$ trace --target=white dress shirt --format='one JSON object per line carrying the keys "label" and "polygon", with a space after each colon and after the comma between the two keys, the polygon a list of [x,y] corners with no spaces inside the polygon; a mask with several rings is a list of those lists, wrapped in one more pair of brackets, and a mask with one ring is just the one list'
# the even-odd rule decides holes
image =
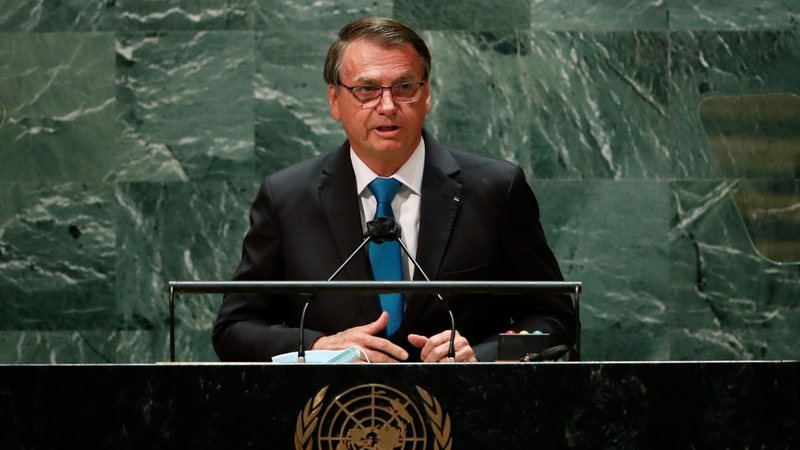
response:
{"label": "white dress shirt", "polygon": [[[421,194],[421,188],[425,157],[425,147],[424,140],[420,138],[420,142],[411,156],[401,168],[391,176],[401,182],[401,187],[398,193],[392,201],[392,207],[395,219],[401,225],[401,238],[412,255],[416,258],[417,244],[419,229]],[[377,206],[376,198],[368,188],[368,184],[378,177],[350,148],[350,156],[356,179],[357,191],[359,198],[362,228],[362,232],[366,232],[366,223],[374,218]],[[413,264],[401,250],[403,262],[405,280],[410,280],[414,272]]]}

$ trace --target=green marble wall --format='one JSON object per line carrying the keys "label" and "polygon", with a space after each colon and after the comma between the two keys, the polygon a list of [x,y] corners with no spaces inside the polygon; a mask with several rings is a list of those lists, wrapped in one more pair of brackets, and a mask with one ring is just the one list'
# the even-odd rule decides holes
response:
{"label": "green marble wall", "polygon": [[[341,25],[362,14],[401,18],[421,31],[432,49],[434,109],[426,126],[442,141],[515,161],[524,167],[541,202],[544,226],[567,279],[584,281],[582,311],[586,360],[796,359],[800,318],[800,266],[797,261],[773,262],[756,250],[736,199],[747,186],[781,183],[791,209],[800,204],[800,131],[788,137],[790,169],[774,179],[768,172],[725,171],[710,145],[698,111],[704,99],[722,95],[798,93],[800,83],[800,0],[725,1],[721,0],[468,0],[456,2],[411,0],[60,1],[4,0],[0,9],[0,100],[8,114],[0,133],[0,363],[149,362],[167,359],[166,284],[169,280],[228,279],[238,260],[249,207],[260,179],[271,172],[341,142],[343,134],[327,112],[320,67],[327,47]],[[208,335],[219,297],[179,298],[178,357],[185,360],[214,361]],[[762,234],[787,234],[776,226],[758,228]],[[731,131],[747,135],[747,125]]]}

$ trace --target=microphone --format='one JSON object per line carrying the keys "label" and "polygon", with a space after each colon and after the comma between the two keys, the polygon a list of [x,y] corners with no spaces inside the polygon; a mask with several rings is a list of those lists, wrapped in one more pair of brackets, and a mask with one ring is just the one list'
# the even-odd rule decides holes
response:
{"label": "microphone", "polygon": [[[363,241],[333,273],[326,281],[331,281],[346,267],[359,251],[361,251],[368,242],[373,241],[380,243],[389,240],[397,240],[404,252],[412,262],[414,266],[422,275],[426,281],[430,281],[430,279],[412,255],[401,238],[401,226],[392,218],[380,217],[367,223],[367,231],[365,232]],[[302,311],[299,327],[299,346],[297,363],[305,363],[304,324],[307,310],[310,305],[316,298],[316,294],[311,294],[310,298],[305,304]],[[441,295],[437,293],[437,296],[444,306],[448,313],[450,320],[451,330],[447,360],[450,362],[455,362],[455,352],[454,348],[455,332],[455,323],[453,314],[447,303]]]}
{"label": "microphone", "polygon": [[[299,346],[297,362],[300,363],[305,363],[304,327],[304,324],[307,310],[309,306],[316,298],[316,294],[312,293],[308,301],[304,305],[301,315],[299,327]],[[363,247],[377,236],[381,236],[377,231],[373,237],[370,226],[373,222],[367,223],[368,231],[364,234],[364,239],[361,243],[337,269],[333,273],[328,279],[327,281],[332,281],[350,262]]]}
{"label": "microphone", "polygon": [[393,218],[385,217],[379,217],[367,223],[367,230],[364,236],[371,236],[376,243],[381,243],[385,241],[398,240],[400,243],[401,230],[400,226]]}
{"label": "microphone", "polygon": [[[380,217],[367,224],[368,229],[367,233],[374,238],[376,242],[382,242],[385,240],[397,240],[406,255],[412,262],[414,266],[420,273],[426,281],[431,281],[430,279],[409,251],[401,238],[401,226],[392,218]],[[455,352],[454,348],[455,332],[455,325],[453,313],[444,299],[441,294],[437,293],[436,295],[447,311],[450,319],[451,329],[447,359],[448,362],[455,362]]]}

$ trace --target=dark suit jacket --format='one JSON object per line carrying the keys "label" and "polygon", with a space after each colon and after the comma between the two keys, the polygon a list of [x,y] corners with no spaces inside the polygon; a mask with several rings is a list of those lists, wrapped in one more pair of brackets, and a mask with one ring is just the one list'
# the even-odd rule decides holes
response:
{"label": "dark suit jacket", "polygon": [[[518,165],[447,148],[424,134],[426,155],[423,175],[417,261],[430,278],[437,280],[524,280],[557,281],[563,280],[556,260],[548,246],[540,224],[538,204]],[[251,226],[244,240],[242,258],[233,280],[326,280],[363,240],[354,174],[347,142],[339,148],[289,167],[265,179],[251,208]],[[298,322],[305,299],[298,296],[226,295],[213,331],[214,348],[222,361],[264,361],[274,355],[298,349]],[[448,296],[458,331],[468,339],[480,361],[496,359],[496,333],[512,328],[551,332],[551,344],[572,343],[576,327],[574,310],[567,296],[543,296],[527,300],[497,296]],[[311,343],[315,338],[374,321],[382,313],[377,296],[319,295],[307,313],[305,342]],[[406,296],[406,312],[394,341],[409,351],[411,361],[419,360],[419,351],[408,344],[406,337],[410,332],[427,336],[449,329],[449,317],[437,298],[420,295]],[[364,250],[336,278],[340,280],[372,280],[369,258]]]}

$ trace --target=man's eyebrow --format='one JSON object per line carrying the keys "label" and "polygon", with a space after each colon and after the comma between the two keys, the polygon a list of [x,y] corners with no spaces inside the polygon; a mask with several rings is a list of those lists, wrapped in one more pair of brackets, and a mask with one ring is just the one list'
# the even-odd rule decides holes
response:
{"label": "man's eyebrow", "polygon": [[[417,79],[418,77],[413,73],[409,72],[401,75],[394,79],[391,84],[401,83]],[[380,85],[379,81],[375,79],[367,77],[359,77],[354,81],[360,85]]]}
{"label": "man's eyebrow", "polygon": [[376,80],[371,78],[361,77],[360,77],[355,79],[356,84],[377,85],[380,83]]}

